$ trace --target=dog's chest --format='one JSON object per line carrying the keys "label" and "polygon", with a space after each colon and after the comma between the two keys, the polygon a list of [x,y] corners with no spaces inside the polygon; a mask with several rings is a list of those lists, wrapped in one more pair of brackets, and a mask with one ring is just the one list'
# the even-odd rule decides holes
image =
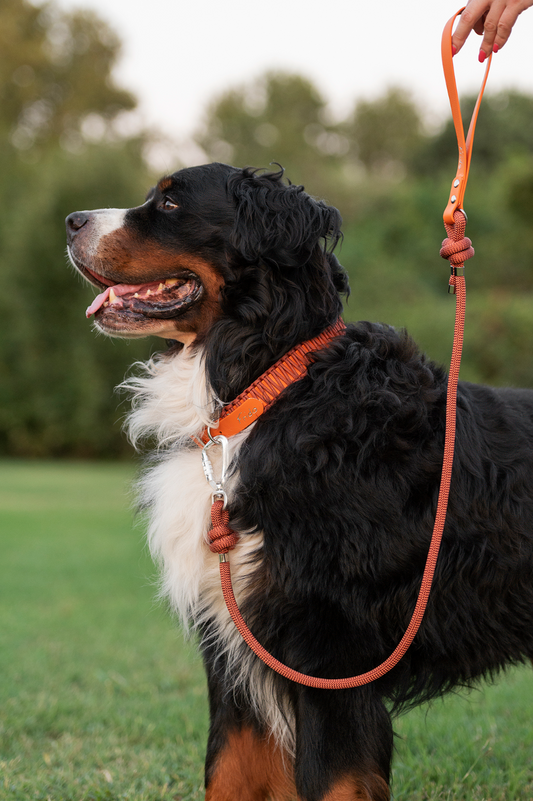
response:
{"label": "dog's chest", "polygon": [[[217,555],[210,551],[208,540],[212,491],[203,471],[201,448],[194,444],[191,437],[198,436],[205,426],[214,423],[209,412],[213,407],[213,399],[206,384],[203,359],[201,352],[191,357],[180,354],[171,359],[149,362],[145,367],[145,376],[128,380],[127,387],[134,390],[133,409],[129,419],[129,431],[134,440],[148,436],[155,437],[159,444],[160,453],[154,465],[145,472],[139,484],[141,504],[148,514],[148,541],[152,554],[161,567],[161,592],[184,621],[197,624],[207,619],[214,620],[225,628],[228,621],[228,614],[221,594]],[[251,554],[261,547],[261,536],[243,534],[231,556],[232,568],[238,596],[242,594]],[[240,445],[248,434],[244,433],[230,439],[229,454],[232,465],[232,473],[225,488],[231,503],[232,490],[238,482],[238,453]],[[220,446],[208,449],[215,477],[220,475],[221,461]]]}

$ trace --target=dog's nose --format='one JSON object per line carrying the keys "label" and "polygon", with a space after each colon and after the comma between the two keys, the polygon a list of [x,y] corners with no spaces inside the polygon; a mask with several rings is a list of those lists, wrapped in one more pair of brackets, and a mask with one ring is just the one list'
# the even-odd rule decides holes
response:
{"label": "dog's nose", "polygon": [[69,240],[87,223],[89,219],[89,215],[84,212],[75,212],[66,217],[66,225],[67,233]]}

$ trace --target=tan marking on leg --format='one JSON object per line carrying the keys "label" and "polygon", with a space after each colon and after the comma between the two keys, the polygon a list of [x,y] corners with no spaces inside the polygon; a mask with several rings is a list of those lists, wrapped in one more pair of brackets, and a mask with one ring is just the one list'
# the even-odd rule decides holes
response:
{"label": "tan marking on leg", "polygon": [[227,744],[217,758],[213,772],[208,784],[205,797],[206,801],[267,801],[290,801],[296,798],[291,759],[280,751],[270,739],[260,737],[250,729],[244,728],[229,735]]}
{"label": "tan marking on leg", "polygon": [[342,779],[335,784],[322,799],[322,801],[389,801],[390,797],[390,791],[389,787],[383,778],[377,774],[371,774],[364,778],[348,777]]}

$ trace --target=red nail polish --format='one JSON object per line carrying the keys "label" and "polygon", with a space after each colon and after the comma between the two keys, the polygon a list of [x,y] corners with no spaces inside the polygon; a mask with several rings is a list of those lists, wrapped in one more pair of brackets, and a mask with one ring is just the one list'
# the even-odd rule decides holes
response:
{"label": "red nail polish", "polygon": [[478,59],[481,64],[483,64],[486,58],[487,57],[485,52],[482,50],[480,50]]}
{"label": "red nail polish", "polygon": [[498,52],[500,48],[498,44],[494,44],[493,47],[493,53],[497,53]]}
{"label": "red nail polish", "polygon": [[458,51],[456,46],[452,44],[452,57],[454,57],[457,53]]}

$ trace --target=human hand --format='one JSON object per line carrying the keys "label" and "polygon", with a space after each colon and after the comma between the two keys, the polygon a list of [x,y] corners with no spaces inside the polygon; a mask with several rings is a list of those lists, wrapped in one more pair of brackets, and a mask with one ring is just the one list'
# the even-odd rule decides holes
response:
{"label": "human hand", "polygon": [[460,50],[472,30],[483,36],[479,57],[481,64],[492,52],[496,53],[507,42],[514,24],[520,14],[527,8],[533,5],[533,0],[470,0],[461,15],[460,20],[452,39],[452,51],[454,55]]}

